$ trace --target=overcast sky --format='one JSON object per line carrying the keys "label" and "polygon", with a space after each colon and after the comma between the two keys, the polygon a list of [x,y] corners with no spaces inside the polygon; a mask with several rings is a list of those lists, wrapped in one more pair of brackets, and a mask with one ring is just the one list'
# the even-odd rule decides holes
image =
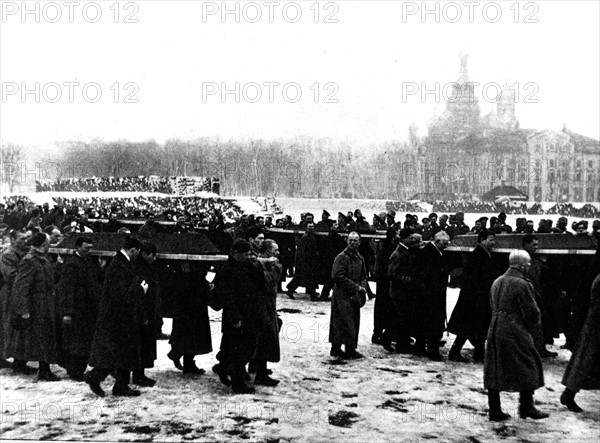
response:
{"label": "overcast sky", "polygon": [[[2,85],[0,128],[2,141],[35,146],[62,140],[102,138],[139,140],[217,136],[224,138],[275,138],[302,135],[354,140],[358,144],[406,138],[408,124],[415,122],[423,135],[434,111],[443,111],[444,85],[457,79],[460,66],[459,53],[467,53],[471,81],[481,83],[475,90],[484,114],[494,106],[495,84],[509,84],[520,93],[516,113],[523,128],[560,130],[565,122],[573,131],[599,139],[600,77],[600,1],[427,2],[428,9],[440,12],[422,16],[423,2],[377,1],[295,2],[227,2],[228,9],[240,12],[222,16],[223,2],[177,1],[112,2],[26,2],[32,13],[23,15],[22,2],[3,2],[0,36],[0,78]],[[435,90],[438,83],[441,94],[420,95],[421,88]],[[240,94],[222,94],[222,86],[234,91],[238,82]],[[481,98],[485,85],[489,99]],[[35,91],[23,96],[23,87]]]}

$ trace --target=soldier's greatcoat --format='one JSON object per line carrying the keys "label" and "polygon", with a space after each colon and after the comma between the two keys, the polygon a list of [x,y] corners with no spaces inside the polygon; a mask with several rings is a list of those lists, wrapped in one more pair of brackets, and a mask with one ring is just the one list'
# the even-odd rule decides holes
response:
{"label": "soldier's greatcoat", "polygon": [[490,298],[492,317],[488,332],[484,368],[484,386],[488,389],[493,389],[501,391],[532,391],[544,385],[543,370],[540,356],[534,342],[533,334],[539,326],[541,318],[540,310],[537,306],[533,287],[530,281],[526,279],[521,271],[510,267],[504,275],[495,280],[491,289]]}
{"label": "soldier's greatcoat", "polygon": [[10,306],[10,319],[29,313],[30,318],[26,323],[26,327],[16,330],[11,328],[9,348],[8,354],[16,359],[28,361],[42,361],[48,363],[56,363],[58,358],[57,326],[56,307],[57,302],[54,285],[54,272],[52,264],[48,261],[44,254],[32,248],[21,262],[12,287],[12,300]]}
{"label": "soldier's greatcoat", "polygon": [[330,330],[329,342],[336,344],[343,344],[348,348],[357,348],[360,323],[361,296],[358,289],[367,287],[365,263],[361,255],[347,248],[335,258],[332,273],[334,282],[333,296],[331,310]]}

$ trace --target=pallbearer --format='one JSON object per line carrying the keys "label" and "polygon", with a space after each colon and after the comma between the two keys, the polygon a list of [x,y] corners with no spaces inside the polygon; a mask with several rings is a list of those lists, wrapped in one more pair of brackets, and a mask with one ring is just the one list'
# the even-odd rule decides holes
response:
{"label": "pallbearer", "polygon": [[67,372],[70,378],[77,381],[82,381],[89,357],[97,319],[98,305],[101,296],[102,286],[101,270],[97,260],[89,255],[93,245],[91,239],[84,237],[78,237],[75,242],[76,252],[64,262],[61,279],[58,285],[59,307],[59,312],[62,323],[62,346]]}

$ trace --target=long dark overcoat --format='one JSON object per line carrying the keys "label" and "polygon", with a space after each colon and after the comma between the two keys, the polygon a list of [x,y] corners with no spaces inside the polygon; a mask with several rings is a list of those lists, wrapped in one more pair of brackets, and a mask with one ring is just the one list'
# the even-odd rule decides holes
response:
{"label": "long dark overcoat", "polygon": [[190,263],[189,272],[184,272],[175,303],[171,336],[169,342],[176,354],[202,355],[212,352],[211,328],[208,313],[207,303],[210,290],[209,284],[206,279],[206,268],[201,264]]}
{"label": "long dark overcoat", "polygon": [[140,329],[144,322],[143,301],[144,293],[132,264],[122,252],[118,252],[106,270],[102,296],[100,301],[98,319],[89,361],[90,366],[110,369],[114,368],[126,370],[133,370],[141,367],[140,349],[141,339]]}
{"label": "long dark overcoat", "polygon": [[433,243],[427,243],[424,248],[418,251],[416,259],[416,269],[417,281],[419,285],[419,296],[416,301],[416,313],[417,331],[426,336],[437,338],[442,336],[445,328],[446,306],[446,294],[449,274],[443,254]]}
{"label": "long dark overcoat", "polygon": [[161,319],[159,316],[160,296],[160,289],[157,271],[155,265],[147,263],[140,254],[137,259],[133,261],[134,270],[139,280],[145,280],[148,285],[148,290],[143,299],[143,304],[144,316],[147,320],[147,323],[141,325],[141,345],[140,349],[141,365],[142,368],[152,368],[157,357],[157,336],[158,326]]}
{"label": "long dark overcoat", "polygon": [[265,360],[271,362],[276,362],[280,361],[280,354],[279,331],[276,306],[277,292],[277,287],[282,270],[282,265],[277,261],[267,261],[261,263],[265,278],[265,289],[261,294],[259,298],[259,309],[261,325],[259,330],[256,357],[257,360]]}
{"label": "long dark overcoat", "polygon": [[21,261],[26,254],[10,246],[7,250],[3,252],[0,258],[0,274],[2,279],[0,291],[0,358],[8,358],[8,343],[10,323],[10,306],[13,282],[15,278]]}
{"label": "long dark overcoat", "polygon": [[[261,323],[259,307],[259,299],[265,288],[265,280],[262,268],[259,264],[250,260],[236,261],[231,255],[228,260],[218,271],[215,277],[215,290],[223,308],[222,319],[222,329],[223,335],[221,349],[229,366],[236,367],[247,363],[256,353],[257,338]],[[233,327],[241,320],[241,328]]]}
{"label": "long dark overcoat", "polygon": [[96,258],[89,256],[84,258],[75,253],[65,261],[62,270],[62,276],[57,286],[59,319],[68,316],[72,317],[71,324],[62,324],[61,330],[62,336],[62,349],[70,355],[83,356],[88,357],[95,332],[98,310],[98,306],[102,292],[102,274]]}
{"label": "long dark overcoat", "polygon": [[334,283],[329,336],[329,342],[336,344],[343,344],[349,348],[357,348],[360,323],[360,314],[361,300],[359,292],[360,287],[367,288],[365,263],[361,255],[347,248],[335,258],[332,273]]}
{"label": "long dark overcoat", "polygon": [[522,272],[514,268],[510,268],[492,284],[490,299],[492,318],[488,331],[484,367],[484,388],[502,391],[532,391],[544,385],[543,370],[540,356],[536,348],[532,334],[539,326],[541,318],[540,310],[537,306],[533,287],[530,281],[526,279]]}
{"label": "long dark overcoat", "polygon": [[294,276],[294,282],[299,286],[309,287],[317,285],[319,266],[319,260],[316,234],[307,232],[302,236],[298,245],[296,257],[296,266]]}
{"label": "long dark overcoat", "polygon": [[346,248],[346,241],[338,232],[330,231],[327,236],[324,237],[321,243],[321,248],[319,256],[320,261],[319,272],[319,282],[325,284],[329,283],[332,284],[332,270],[334,261],[338,254]]}
{"label": "long dark overcoat", "polygon": [[376,280],[376,296],[374,310],[374,330],[379,331],[387,329],[395,317],[395,308],[389,294],[390,290],[390,279],[388,274],[389,260],[395,249],[396,245],[392,242],[384,241],[380,245],[376,258],[375,272]]}
{"label": "long dark overcoat", "polygon": [[57,302],[54,285],[54,273],[52,265],[43,254],[32,248],[21,262],[12,287],[12,299],[10,309],[11,318],[29,313],[28,327],[18,330],[11,329],[9,349],[10,356],[27,361],[43,361],[49,363],[56,363],[58,358],[57,326],[56,321],[56,306]]}
{"label": "long dark overcoat", "polygon": [[563,377],[562,384],[576,392],[580,389],[591,390],[596,390],[600,389],[600,273],[593,282],[591,291],[590,308],[583,327],[575,346],[565,373]]}
{"label": "long dark overcoat", "polygon": [[449,321],[448,329],[452,334],[474,338],[485,338],[490,324],[491,314],[489,301],[490,289],[498,274],[491,256],[482,246],[478,245],[469,255],[464,270],[462,288],[456,305]]}
{"label": "long dark overcoat", "polygon": [[393,329],[402,332],[402,334],[409,334],[415,329],[415,305],[418,294],[418,287],[416,281],[415,254],[404,245],[401,242],[389,258],[388,273],[390,281],[390,297],[393,303],[395,310],[395,320],[391,321]]}

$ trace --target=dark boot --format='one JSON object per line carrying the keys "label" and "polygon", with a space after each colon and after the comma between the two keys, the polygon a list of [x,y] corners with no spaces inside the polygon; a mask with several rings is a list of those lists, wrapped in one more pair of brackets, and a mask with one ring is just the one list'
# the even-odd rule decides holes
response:
{"label": "dark boot", "polygon": [[568,408],[571,412],[579,413],[584,410],[576,404],[575,399],[576,392],[568,388],[566,388],[562,394],[560,398],[560,402]]}
{"label": "dark boot", "polygon": [[465,338],[461,336],[457,336],[452,346],[448,355],[448,359],[452,361],[458,362],[465,363],[469,362],[469,360],[461,355],[462,348],[466,342]]}
{"label": "dark boot", "polygon": [[215,364],[212,369],[214,373],[218,375],[220,382],[227,386],[231,386],[231,381],[228,374],[221,364]]}
{"label": "dark boot", "polygon": [[174,352],[173,348],[167,355],[168,358],[173,361],[175,367],[179,370],[183,370],[183,367],[180,360],[181,359],[181,355]]}
{"label": "dark boot", "polygon": [[58,381],[59,379],[55,374],[51,372],[49,364],[46,362],[40,361],[39,364],[38,377],[38,381]]}
{"label": "dark boot", "polygon": [[512,417],[508,414],[504,413],[501,409],[500,393],[498,390],[488,389],[488,399],[489,409],[488,416],[490,421],[494,421],[497,422],[507,420]]}
{"label": "dark boot", "polygon": [[549,414],[543,412],[535,408],[533,398],[533,391],[521,391],[520,395],[519,414],[522,419],[526,418],[539,419],[543,419],[549,417]]}
{"label": "dark boot", "polygon": [[195,364],[194,359],[194,355],[188,354],[184,354],[183,359],[184,362],[183,371],[184,374],[199,375],[205,374],[205,370],[198,368]]}
{"label": "dark boot", "polygon": [[341,346],[341,345],[332,343],[330,354],[331,357],[336,357],[345,359],[347,357],[345,352],[342,351]]}
{"label": "dark boot", "polygon": [[427,338],[426,343],[427,351],[427,355],[430,360],[435,361],[443,361],[444,359],[440,352],[439,351],[439,340],[434,338]]}
{"label": "dark boot", "polygon": [[147,387],[151,387],[155,386],[156,382],[156,380],[147,377],[143,368],[142,368],[133,371],[132,383],[138,386]]}
{"label": "dark boot", "polygon": [[93,393],[101,397],[105,397],[105,391],[101,387],[99,378],[96,375],[95,370],[93,370],[84,375],[84,380],[89,386]]}
{"label": "dark boot", "polygon": [[233,392],[239,394],[250,394],[255,392],[254,388],[249,380],[250,379],[249,375],[246,371],[244,366],[234,369],[231,378],[231,383]]}
{"label": "dark boot", "polygon": [[5,359],[0,359],[0,369],[11,368],[12,368],[12,364],[8,361]]}
{"label": "dark boot", "polygon": [[112,392],[114,396],[118,396],[133,397],[138,396],[142,393],[138,390],[132,389],[129,387],[130,377],[130,371],[123,369],[117,369],[115,374],[116,376],[116,381],[113,387]]}
{"label": "dark boot", "polygon": [[281,381],[269,377],[266,360],[256,360],[256,376],[254,382],[255,385],[260,385],[273,387],[277,385]]}
{"label": "dark boot", "polygon": [[353,348],[346,346],[346,358],[349,359],[360,359],[364,357],[363,355],[357,352],[355,348]]}
{"label": "dark boot", "polygon": [[12,368],[13,373],[27,375],[31,375],[36,372],[35,369],[28,366],[27,365],[25,360],[18,359],[14,359],[13,363]]}

